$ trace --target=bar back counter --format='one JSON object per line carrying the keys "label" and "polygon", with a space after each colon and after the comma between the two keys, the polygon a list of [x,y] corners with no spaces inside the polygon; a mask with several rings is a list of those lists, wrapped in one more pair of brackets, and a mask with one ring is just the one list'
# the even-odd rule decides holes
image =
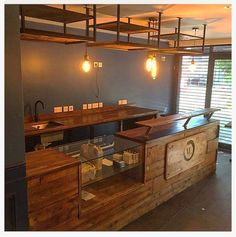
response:
{"label": "bar back counter", "polygon": [[[147,133],[148,129],[145,124],[155,124],[158,119],[146,120],[144,126],[120,132],[112,136],[104,136],[84,141],[77,142],[43,150],[26,153],[26,157],[28,188],[29,225],[31,230],[118,230],[200,180],[215,172],[217,155],[219,130],[219,122],[210,118],[214,111],[209,110],[199,113],[205,117],[191,118],[196,115],[187,117],[188,123],[186,123],[186,115],[183,119],[171,116],[172,121],[167,117],[157,126],[152,126],[152,130]],[[169,121],[164,124],[164,120]]]}

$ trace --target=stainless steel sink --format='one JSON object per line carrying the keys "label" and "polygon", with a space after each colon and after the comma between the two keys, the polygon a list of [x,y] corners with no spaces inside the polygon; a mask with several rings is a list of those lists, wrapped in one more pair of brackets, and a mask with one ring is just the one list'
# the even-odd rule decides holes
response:
{"label": "stainless steel sink", "polygon": [[39,130],[49,128],[51,128],[63,125],[63,124],[57,122],[51,121],[46,121],[48,122],[44,122],[38,123],[34,125],[32,125],[32,127]]}

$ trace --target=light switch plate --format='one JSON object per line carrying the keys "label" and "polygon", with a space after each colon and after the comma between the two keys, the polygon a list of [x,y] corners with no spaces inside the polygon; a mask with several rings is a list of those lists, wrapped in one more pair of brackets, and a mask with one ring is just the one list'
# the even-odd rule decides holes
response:
{"label": "light switch plate", "polygon": [[83,107],[83,111],[84,110],[88,109],[88,105],[87,104],[83,104],[82,109]]}
{"label": "light switch plate", "polygon": [[59,107],[54,107],[54,113],[58,113],[62,112],[62,106],[57,106]]}
{"label": "light switch plate", "polygon": [[103,67],[103,63],[102,62],[98,62],[98,67],[101,68]]}
{"label": "light switch plate", "polygon": [[69,109],[70,112],[74,110],[73,105],[71,105],[70,104]]}
{"label": "light switch plate", "polygon": [[63,106],[63,112],[68,112],[69,110],[68,106]]}
{"label": "light switch plate", "polygon": [[99,102],[99,108],[102,108],[103,106],[103,102]]}
{"label": "light switch plate", "polygon": [[118,105],[121,105],[122,104],[122,100],[118,100]]}

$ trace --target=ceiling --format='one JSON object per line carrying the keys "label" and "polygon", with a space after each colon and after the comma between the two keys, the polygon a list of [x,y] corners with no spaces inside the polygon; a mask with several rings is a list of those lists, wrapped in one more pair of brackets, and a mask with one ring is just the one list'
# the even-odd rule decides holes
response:
{"label": "ceiling", "polygon": [[[177,27],[177,17],[182,17],[182,23],[181,32],[193,34],[192,27],[199,27],[197,35],[202,35],[202,24],[207,23],[207,30],[206,39],[212,39],[231,38],[231,18],[232,8],[226,8],[226,5],[222,4],[154,4],[142,4],[136,5],[126,4],[121,6],[121,14],[122,20],[127,21],[127,17],[131,17],[131,22],[143,25],[147,25],[147,21],[149,17],[156,17],[159,11],[163,12],[162,17],[162,22],[161,33],[173,33],[175,27]],[[115,20],[116,14],[116,5],[107,5],[97,5],[97,23],[106,22],[113,20]],[[84,6],[80,5],[67,5],[67,9],[75,11],[83,12],[85,11]],[[70,26],[77,27],[82,27],[81,23],[74,23]],[[61,5],[50,5],[52,6],[61,8]]]}

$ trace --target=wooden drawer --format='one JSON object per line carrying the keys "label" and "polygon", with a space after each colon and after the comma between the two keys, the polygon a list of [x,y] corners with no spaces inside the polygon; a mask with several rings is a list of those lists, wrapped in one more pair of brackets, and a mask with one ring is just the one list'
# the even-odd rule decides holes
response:
{"label": "wooden drawer", "polygon": [[45,175],[41,177],[33,179],[28,181],[28,204],[29,212],[40,209],[58,201],[65,199],[66,197],[70,197],[78,193],[78,167],[74,165],[74,167],[66,169]]}
{"label": "wooden drawer", "polygon": [[78,218],[78,195],[74,195],[76,196],[71,197],[59,202],[57,202],[51,205],[40,210],[34,211],[29,213],[29,225],[31,230],[53,230],[55,226],[68,220],[69,219],[74,218]]}

